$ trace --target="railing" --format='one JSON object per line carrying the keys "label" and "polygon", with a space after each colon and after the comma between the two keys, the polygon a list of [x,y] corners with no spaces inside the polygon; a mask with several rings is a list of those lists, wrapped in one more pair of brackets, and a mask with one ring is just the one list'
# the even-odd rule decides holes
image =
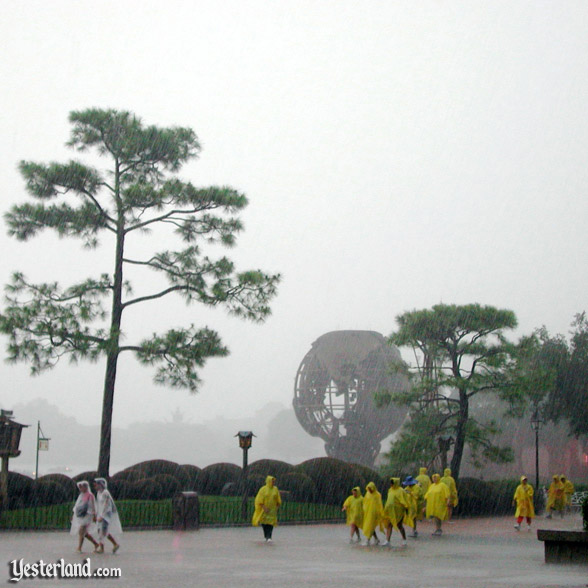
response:
{"label": "railing", "polygon": [[588,496],[588,491],[582,491],[578,492],[575,492],[572,496],[570,500],[570,507],[574,510],[580,510],[583,502]]}
{"label": "railing", "polygon": [[[23,530],[28,529],[43,530],[64,530],[70,528],[72,512],[72,504],[64,504],[0,512],[0,530]],[[160,529],[171,528],[173,524],[172,500],[152,501],[129,500],[116,502],[123,528],[130,529]],[[200,501],[200,526],[234,526],[250,524],[254,509],[254,502],[252,498],[248,499],[245,519],[242,518],[242,498],[201,496]],[[332,505],[285,501],[279,510],[279,523],[304,524],[322,522],[342,522],[344,518],[340,508]]]}

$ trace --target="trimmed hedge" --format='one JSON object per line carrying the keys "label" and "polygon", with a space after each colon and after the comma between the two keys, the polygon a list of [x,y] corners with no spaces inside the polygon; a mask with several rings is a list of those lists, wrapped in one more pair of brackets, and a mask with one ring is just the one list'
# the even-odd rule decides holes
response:
{"label": "trimmed hedge", "polygon": [[259,475],[263,476],[264,480],[267,475],[271,475],[277,478],[279,483],[281,477],[294,471],[294,466],[284,461],[267,459],[262,459],[254,462],[247,467],[247,471],[249,475]]}
{"label": "trimmed hedge", "polygon": [[[354,465],[332,458],[327,457],[308,460],[295,467],[295,472],[308,475],[315,483],[315,498],[318,503],[334,505],[341,505],[349,495],[353,487],[357,486],[364,487],[371,480],[366,480],[360,471]],[[374,473],[374,478],[378,476]]]}
{"label": "trimmed hedge", "polygon": [[202,469],[199,475],[197,483],[197,490],[202,494],[219,496],[227,483],[237,483],[240,481],[242,469],[234,464],[226,463],[213,464]]}

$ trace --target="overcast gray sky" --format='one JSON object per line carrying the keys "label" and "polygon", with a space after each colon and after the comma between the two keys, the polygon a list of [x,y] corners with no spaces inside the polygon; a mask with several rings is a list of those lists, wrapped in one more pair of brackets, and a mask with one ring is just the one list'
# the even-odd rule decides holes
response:
{"label": "overcast gray sky", "polygon": [[[586,309],[588,232],[588,4],[584,1],[300,1],[50,1],[4,0],[0,7],[0,101],[0,177],[2,213],[27,198],[16,167],[19,160],[60,161],[79,156],[63,147],[69,137],[68,112],[91,107],[126,109],[137,113],[147,124],[188,126],[195,130],[204,146],[200,159],[184,168],[180,176],[199,185],[228,184],[246,193],[251,202],[243,217],[246,227],[231,255],[242,268],[258,268],[284,274],[272,317],[263,325],[247,324],[216,311],[174,303],[154,305],[126,321],[127,341],[165,327],[194,322],[217,329],[231,350],[230,358],[212,361],[201,371],[204,384],[198,396],[153,386],[150,371],[122,357],[113,421],[117,427],[142,420],[169,420],[177,407],[194,423],[224,412],[243,421],[272,399],[290,406],[297,367],[314,340],[328,330],[367,329],[390,334],[398,313],[439,303],[482,303],[514,310],[520,322],[517,336],[544,324],[553,332],[566,332],[574,314]],[[5,408],[43,396],[86,425],[100,422],[103,364],[61,365],[41,377],[29,378],[27,366],[0,364],[1,404]],[[82,252],[76,240],[59,240],[47,234],[24,245],[7,237],[4,223],[0,231],[0,284],[17,268],[34,281],[57,279],[65,284],[109,269],[110,245],[94,253]]]}

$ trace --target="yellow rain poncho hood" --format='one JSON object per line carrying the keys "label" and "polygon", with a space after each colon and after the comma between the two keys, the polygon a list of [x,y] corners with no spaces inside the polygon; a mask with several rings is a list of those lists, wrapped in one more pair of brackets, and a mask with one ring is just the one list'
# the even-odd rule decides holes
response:
{"label": "yellow rain poncho hood", "polygon": [[276,478],[270,475],[266,476],[266,484],[260,488],[255,499],[255,509],[252,521],[253,526],[257,526],[261,524],[277,525],[277,513],[278,509],[281,504],[281,499],[279,491],[275,484]]}
{"label": "yellow rain poncho hood", "polygon": [[527,476],[521,476],[521,482],[515,491],[513,499],[516,505],[515,517],[518,518],[519,516],[533,518],[535,517],[535,513],[533,501],[534,491],[533,487],[527,483],[523,482],[527,480]]}
{"label": "yellow rain poncho hood", "polygon": [[432,478],[433,481],[426,493],[425,498],[427,502],[426,509],[426,514],[427,518],[435,517],[442,521],[447,520],[448,516],[448,508],[447,503],[451,495],[449,488],[445,484],[441,483],[439,474],[434,474]]}
{"label": "yellow rain poncho hood", "polygon": [[366,492],[363,501],[363,522],[362,529],[365,537],[369,539],[378,526],[382,527],[383,519],[383,507],[381,495],[373,482],[369,482],[366,487]]}
{"label": "yellow rain poncho hood", "polygon": [[391,486],[388,491],[386,503],[384,509],[384,521],[385,525],[391,524],[394,528],[398,529],[398,524],[403,522],[409,508],[409,503],[408,496],[404,489],[400,487],[400,478],[392,477],[394,478],[390,478]]}
{"label": "yellow rain poncho hood", "polygon": [[445,484],[449,488],[451,495],[451,506],[455,507],[458,503],[458,494],[455,479],[451,475],[451,469],[446,467],[444,471],[444,475],[440,481]]}
{"label": "yellow rain poncho hood", "polygon": [[363,524],[363,500],[360,487],[355,487],[352,491],[356,491],[356,495],[351,494],[344,502],[343,507],[346,513],[346,524],[349,525],[355,524],[357,528],[361,528]]}

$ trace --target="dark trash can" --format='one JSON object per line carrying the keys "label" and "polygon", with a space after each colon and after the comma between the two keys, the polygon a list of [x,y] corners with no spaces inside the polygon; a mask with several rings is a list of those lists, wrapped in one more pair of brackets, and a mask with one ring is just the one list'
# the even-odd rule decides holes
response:
{"label": "dark trash can", "polygon": [[177,493],[172,500],[173,514],[173,526],[174,530],[198,530],[200,519],[199,500],[198,493],[194,491],[183,491]]}

